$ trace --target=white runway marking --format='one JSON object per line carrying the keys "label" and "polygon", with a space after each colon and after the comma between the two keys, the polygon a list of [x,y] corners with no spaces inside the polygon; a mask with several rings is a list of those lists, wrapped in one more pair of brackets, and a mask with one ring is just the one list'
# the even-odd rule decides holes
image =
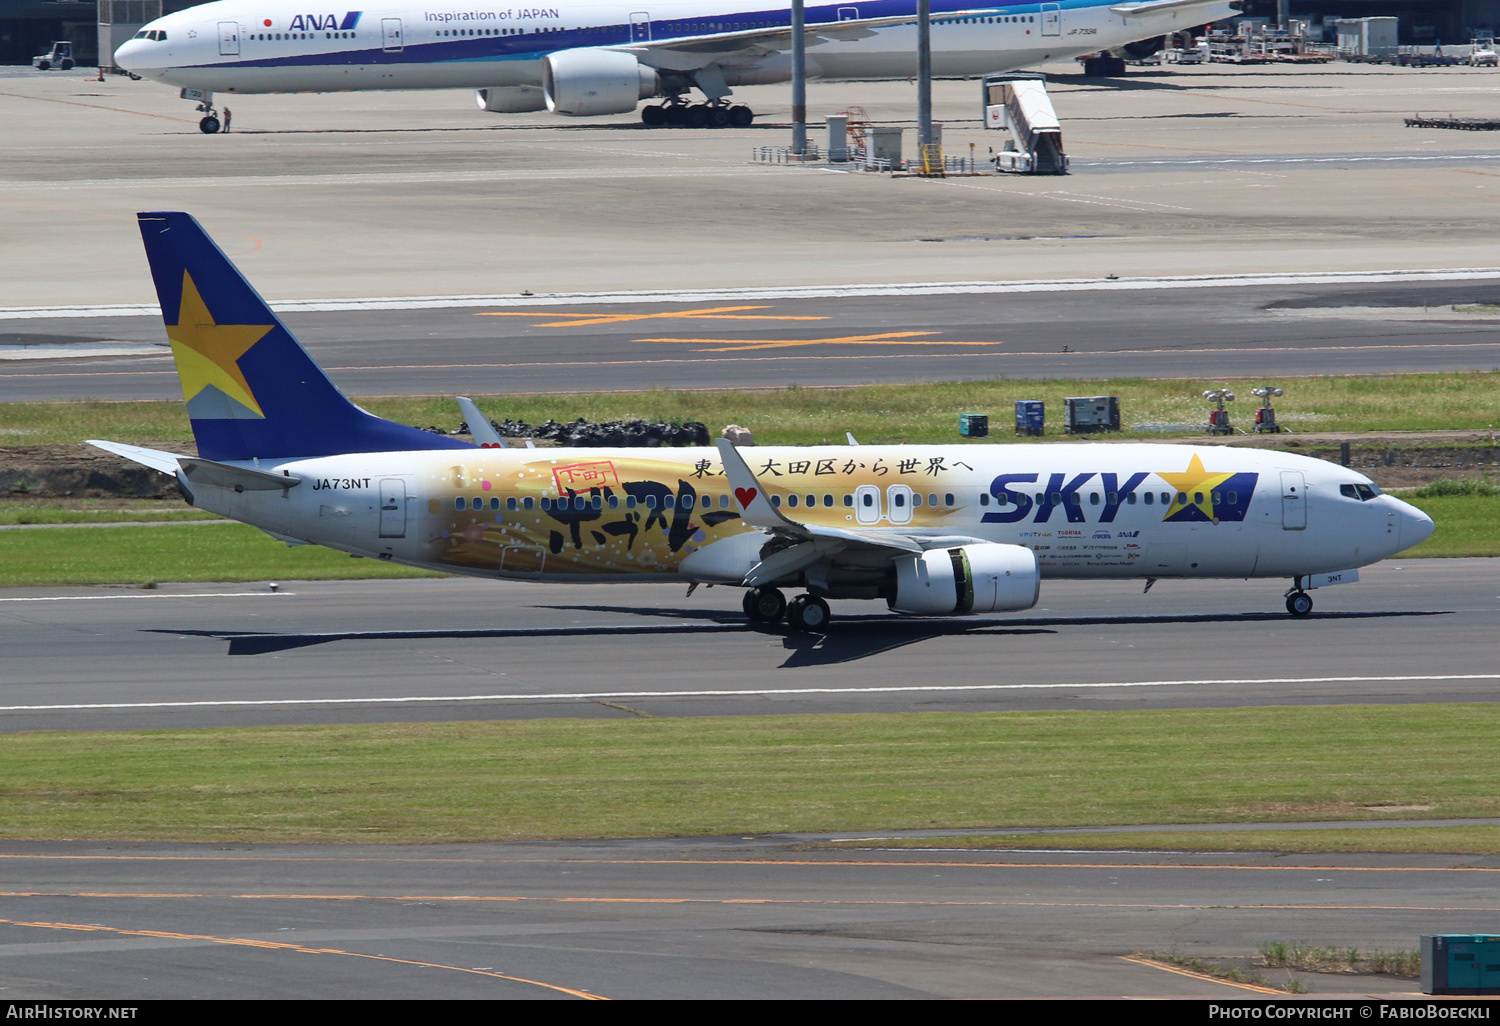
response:
{"label": "white runway marking", "polygon": [[[272,309],[282,313],[489,307],[524,308],[588,304],[630,304],[781,299],[808,299],[1171,289],[1259,286],[1396,283],[1430,281],[1475,281],[1500,279],[1500,268],[1464,269],[1396,269],[1375,271],[1185,276],[1146,278],[944,282],[759,287],[709,290],[654,290],[578,293],[555,293],[543,296],[493,295],[424,296],[271,301]],[[95,317],[160,316],[156,304],[119,304],[98,306],[0,307],[0,320]]]}
{"label": "white runway marking", "polygon": [[[82,601],[124,599],[193,599],[216,598],[261,597],[279,597],[297,594],[293,592],[273,592],[267,591],[222,593],[167,593],[123,594],[68,596],[45,596],[0,598],[0,602],[14,603],[31,602]],[[69,526],[88,526],[86,525],[65,525]]]}
{"label": "white runway marking", "polygon": [[550,700],[592,700],[660,698],[895,694],[921,692],[998,691],[1061,689],[1097,689],[1221,685],[1265,685],[1288,684],[1500,680],[1500,673],[1484,674],[1411,675],[1157,681],[947,685],[844,688],[795,688],[728,690],[631,691],[342,698],[320,698],[119,703],[85,703],[0,706],[0,712],[185,708],[262,707],[328,705],[367,705],[417,703],[523,702]]}

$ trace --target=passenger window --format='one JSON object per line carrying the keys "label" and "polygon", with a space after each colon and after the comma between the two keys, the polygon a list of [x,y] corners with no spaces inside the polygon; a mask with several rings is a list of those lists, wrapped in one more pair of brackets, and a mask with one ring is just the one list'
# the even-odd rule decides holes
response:
{"label": "passenger window", "polygon": [[608,498],[608,504],[610,509],[619,509],[619,497],[611,494]]}
{"label": "passenger window", "polygon": [[483,509],[484,503],[482,497],[474,497],[471,505],[473,510],[478,511]]}
{"label": "passenger window", "polygon": [[662,499],[663,508],[668,509],[674,509],[676,505],[675,496],[668,494]]}
{"label": "passenger window", "polygon": [[507,499],[507,511],[517,511],[518,506],[516,498],[512,497]]}
{"label": "passenger window", "polygon": [[896,492],[891,498],[893,507],[899,508],[904,508],[906,497],[904,493]]}
{"label": "passenger window", "polygon": [[980,494],[979,501],[981,506],[989,506],[990,494],[981,492]]}
{"label": "passenger window", "polygon": [[539,501],[540,508],[545,511],[550,511],[552,507],[552,500],[548,497],[543,496]]}
{"label": "passenger window", "polygon": [[1096,506],[1100,504],[1100,497],[1098,493],[1090,493],[1090,504]]}
{"label": "passenger window", "polygon": [[1222,493],[1216,490],[1215,490],[1210,493],[1213,504],[1217,505],[1222,502]]}
{"label": "passenger window", "polygon": [[528,511],[532,510],[534,507],[534,499],[528,496],[524,498],[523,503],[524,509]]}
{"label": "passenger window", "polygon": [[466,507],[466,500],[461,497],[455,499],[455,511],[463,511]]}
{"label": "passenger window", "polygon": [[955,496],[951,493],[946,493],[944,505],[951,507],[955,505]]}
{"label": "passenger window", "polygon": [[843,505],[846,507],[852,507],[854,504],[853,494],[844,493],[843,498]]}
{"label": "passenger window", "polygon": [[1194,504],[1198,505],[1202,505],[1204,498],[1203,492],[1194,492]]}
{"label": "passenger window", "polygon": [[[1161,493],[1161,503],[1165,505],[1170,505],[1171,501],[1171,493],[1165,493]],[[1179,494],[1179,502],[1185,504],[1185,495]]]}
{"label": "passenger window", "polygon": [[805,501],[807,507],[816,507],[816,495],[808,494]]}
{"label": "passenger window", "polygon": [[912,504],[914,508],[921,507],[923,504],[923,497],[919,492],[912,495]]}
{"label": "passenger window", "polygon": [[645,499],[645,504],[648,509],[655,509],[657,505],[656,495],[648,495]]}
{"label": "passenger window", "polygon": [[637,497],[633,496],[627,496],[626,503],[627,509],[633,509],[637,508],[638,502]]}
{"label": "passenger window", "polygon": [[772,502],[773,506],[779,508],[781,504],[781,497],[773,494],[772,498]]}
{"label": "passenger window", "polygon": [[721,495],[719,498],[719,505],[720,509],[727,509],[729,506],[729,495]]}
{"label": "passenger window", "polygon": [[1118,493],[1114,492],[1108,492],[1106,495],[1106,503],[1109,505],[1117,505],[1119,502]]}
{"label": "passenger window", "polygon": [[[1126,496],[1126,500],[1127,504],[1135,504],[1137,500],[1135,493],[1131,492]],[[1148,502],[1149,500],[1149,494],[1148,496]]]}
{"label": "passenger window", "polygon": [[832,508],[834,505],[834,499],[832,494],[825,494],[823,498],[823,504],[825,508]]}
{"label": "passenger window", "polygon": [[1148,493],[1150,492],[1144,494],[1144,502],[1149,505],[1154,504],[1154,493]]}
{"label": "passenger window", "polygon": [[593,495],[591,504],[593,509],[598,510],[602,509],[603,503],[602,495]]}
{"label": "passenger window", "polygon": [[938,506],[938,497],[936,493],[930,493],[928,496],[928,502],[929,506]]}
{"label": "passenger window", "polygon": [[1227,504],[1232,505],[1237,504],[1237,492],[1233,491],[1226,492]]}
{"label": "passenger window", "polygon": [[702,498],[702,507],[706,509],[712,508],[713,501],[711,496],[705,494]]}
{"label": "passenger window", "polygon": [[862,503],[865,508],[871,508],[873,505],[873,495],[869,493],[865,493],[862,497]]}
{"label": "passenger window", "polygon": [[492,511],[498,511],[501,505],[499,497],[492,497],[489,504]]}
{"label": "passenger window", "polygon": [[787,497],[787,505],[791,508],[796,508],[798,505],[798,497],[796,494],[792,494]]}

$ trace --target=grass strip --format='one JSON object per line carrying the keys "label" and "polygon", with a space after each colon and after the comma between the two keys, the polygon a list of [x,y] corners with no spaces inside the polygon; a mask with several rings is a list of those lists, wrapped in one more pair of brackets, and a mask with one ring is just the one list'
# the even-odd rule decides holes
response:
{"label": "grass strip", "polygon": [[[704,422],[715,435],[728,422],[748,426],[761,444],[843,444],[846,430],[865,442],[958,442],[958,413],[988,413],[996,442],[1020,441],[1012,433],[1015,400],[1040,399],[1048,404],[1050,439],[1060,437],[1063,396],[1119,395],[1125,437],[1160,438],[1163,432],[1144,429],[1150,425],[1202,426],[1207,420],[1203,389],[1228,386],[1243,396],[1232,417],[1248,428],[1256,401],[1248,389],[1265,381],[1259,378],[1224,380],[1083,379],[967,381],[848,387],[708,391],[662,390],[609,393],[473,396],[489,417],[527,422],[632,419]],[[1294,432],[1335,431],[1492,430],[1500,402],[1500,371],[1360,377],[1278,378],[1275,383],[1287,385],[1287,395],[1277,405],[1278,420]],[[188,441],[192,439],[182,402],[91,402],[69,403],[0,403],[0,440],[15,445],[76,442],[93,437],[129,442]],[[359,398],[358,403],[377,415],[409,424],[456,428],[462,418],[452,398],[445,396]]]}
{"label": "grass strip", "polygon": [[902,838],[820,843],[816,847],[913,849],[918,850],[1148,851],[1317,853],[1420,852],[1488,855],[1500,851],[1500,826],[1466,826],[1369,829],[1214,831],[1170,831],[1046,834],[1024,833],[999,833],[937,838]]}
{"label": "grass strip", "polygon": [[352,559],[347,554],[317,546],[290,547],[247,525],[219,524],[94,528],[88,527],[0,531],[0,583],[10,586],[48,586],[174,582],[397,578],[441,575],[368,559]]}
{"label": "grass strip", "polygon": [[1425,541],[1401,554],[1402,558],[1483,556],[1500,556],[1500,497],[1480,493],[1434,497],[1421,497],[1418,490],[1400,496],[1432,517],[1435,525],[1434,534]]}
{"label": "grass strip", "polygon": [[1458,704],[1137,711],[952,714],[928,713],[348,725],[161,731],[8,734],[0,751],[0,837],[29,838],[434,842],[531,838],[711,835],[792,831],[864,831],[919,828],[1389,818],[1378,806],[1420,805],[1424,817],[1487,817],[1500,811],[1500,763],[1492,758],[1500,705]]}

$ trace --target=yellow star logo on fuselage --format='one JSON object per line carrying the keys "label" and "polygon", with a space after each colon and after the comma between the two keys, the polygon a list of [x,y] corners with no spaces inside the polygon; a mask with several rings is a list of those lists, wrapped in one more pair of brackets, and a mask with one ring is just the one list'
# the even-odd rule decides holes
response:
{"label": "yellow star logo on fuselage", "polygon": [[[1181,473],[1168,473],[1158,472],[1157,476],[1161,478],[1175,489],[1171,506],[1162,519],[1168,519],[1189,506],[1199,505],[1208,519],[1215,517],[1212,498],[1214,489],[1234,474],[1232,473],[1210,473],[1206,471],[1199,456],[1195,452],[1186,471]],[[1195,502],[1195,497],[1202,495],[1201,502]]]}
{"label": "yellow star logo on fuselage", "polygon": [[215,387],[226,397],[265,417],[238,365],[237,360],[270,332],[275,325],[220,325],[215,322],[189,273],[185,271],[177,324],[167,324],[167,331],[178,370],[185,400],[190,401],[209,386]]}

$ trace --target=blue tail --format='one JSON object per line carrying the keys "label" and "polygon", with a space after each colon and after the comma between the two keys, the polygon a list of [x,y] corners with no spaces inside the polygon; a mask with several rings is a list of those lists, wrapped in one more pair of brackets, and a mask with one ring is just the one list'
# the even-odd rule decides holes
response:
{"label": "blue tail", "polygon": [[325,456],[350,453],[472,447],[465,443],[379,418],[355,406],[341,393],[191,215],[181,212],[146,212],[137,216],[200,455],[215,460]]}

